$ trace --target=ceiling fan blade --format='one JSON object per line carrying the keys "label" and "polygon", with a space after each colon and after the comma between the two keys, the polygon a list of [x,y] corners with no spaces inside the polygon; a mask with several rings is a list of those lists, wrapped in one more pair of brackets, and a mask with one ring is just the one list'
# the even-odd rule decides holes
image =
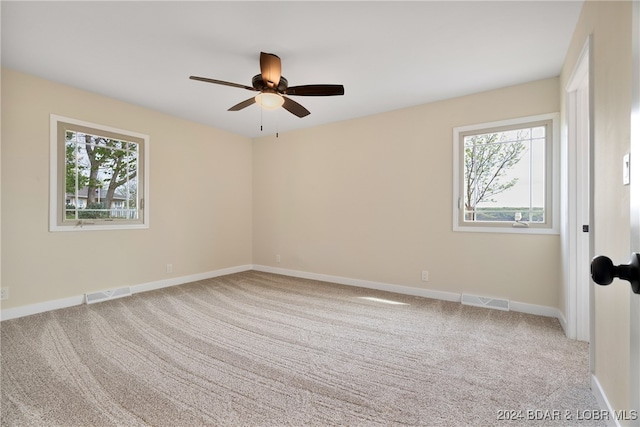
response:
{"label": "ceiling fan blade", "polygon": [[260,64],[262,79],[266,86],[272,89],[276,89],[280,81],[281,75],[281,60],[277,55],[261,52],[260,55]]}
{"label": "ceiling fan blade", "polygon": [[300,118],[304,117],[310,114],[308,110],[300,104],[287,97],[283,97],[284,101],[283,108]]}
{"label": "ceiling fan blade", "polygon": [[243,109],[255,103],[255,97],[252,97],[235,105],[228,109],[228,111],[238,111]]}
{"label": "ceiling fan blade", "polygon": [[295,86],[287,88],[284,93],[288,95],[305,96],[327,96],[344,95],[344,89],[343,85],[323,84],[318,84],[314,85],[309,85]]}
{"label": "ceiling fan blade", "polygon": [[248,86],[235,83],[229,82],[213,79],[203,77],[193,76],[188,77],[193,80],[201,81],[211,83],[228,86],[234,87],[241,88],[253,91],[257,91],[255,88]]}

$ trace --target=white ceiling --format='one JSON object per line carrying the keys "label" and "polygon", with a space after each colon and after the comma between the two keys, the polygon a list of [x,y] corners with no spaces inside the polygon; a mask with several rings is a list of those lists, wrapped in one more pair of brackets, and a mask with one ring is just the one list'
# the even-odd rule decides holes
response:
{"label": "white ceiling", "polygon": [[[583,2],[579,1],[517,1],[309,2],[233,2],[179,1],[105,2],[83,1],[63,2],[1,1],[1,57],[3,66],[250,137],[350,119],[558,75]],[[344,84],[346,95],[334,97],[291,97],[311,111],[311,115],[299,119],[283,109],[262,113],[257,104],[238,112],[227,112],[229,107],[256,94],[247,90],[189,80],[190,74],[249,85],[253,76],[259,73],[259,51],[277,54],[282,60],[282,72],[291,86],[310,84]]]}

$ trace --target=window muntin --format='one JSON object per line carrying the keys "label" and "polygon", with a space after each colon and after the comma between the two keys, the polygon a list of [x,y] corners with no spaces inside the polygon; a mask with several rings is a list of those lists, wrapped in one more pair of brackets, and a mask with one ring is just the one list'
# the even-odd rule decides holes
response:
{"label": "window muntin", "polygon": [[52,175],[50,226],[51,231],[126,228],[148,228],[148,187],[147,182],[148,136],[94,124],[52,115],[51,117]]}
{"label": "window muntin", "polygon": [[484,231],[530,233],[557,233],[557,171],[557,142],[557,113],[511,120],[454,128],[454,231]]}

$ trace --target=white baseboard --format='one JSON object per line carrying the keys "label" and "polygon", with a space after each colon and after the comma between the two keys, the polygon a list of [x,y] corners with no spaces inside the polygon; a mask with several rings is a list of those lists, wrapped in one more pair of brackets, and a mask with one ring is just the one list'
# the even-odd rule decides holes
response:
{"label": "white baseboard", "polygon": [[[591,374],[591,389],[592,393],[595,397],[599,405],[601,410],[606,410],[611,415],[615,413],[609,402],[603,389],[595,375]],[[609,416],[607,422],[607,427],[621,427],[619,420],[617,420],[615,416]]]}
{"label": "white baseboard", "polygon": [[[273,267],[261,265],[253,265],[253,270],[285,275],[287,276],[303,278],[354,286],[385,291],[408,295],[423,297],[454,302],[461,302],[461,293],[456,293],[418,288],[400,285],[335,276]],[[511,311],[519,312],[547,317],[558,318],[562,324],[563,317],[559,309],[551,307],[510,301],[510,307]]]}
{"label": "white baseboard", "polygon": [[133,294],[143,292],[159,289],[212,278],[221,276],[231,274],[247,271],[252,269],[252,265],[242,265],[208,272],[162,280],[131,286],[131,290]]}
{"label": "white baseboard", "polygon": [[391,292],[402,294],[429,298],[456,302],[460,302],[461,298],[461,294],[441,291],[437,291],[372,281],[315,273],[273,267],[260,265],[253,265],[253,270],[295,277],[322,281],[339,284]]}
{"label": "white baseboard", "polygon": [[[208,272],[156,281],[130,286],[133,294],[164,288],[235,273],[252,270],[321,281],[403,294],[453,302],[461,302],[461,294],[457,293],[419,288],[401,285],[315,273],[273,267],[261,265],[243,265]],[[0,321],[12,319],[77,305],[84,303],[84,293],[81,295],[8,309],[0,309]],[[510,306],[512,311],[520,312],[548,317],[556,317],[563,325],[563,317],[560,311],[555,308],[511,301]]]}
{"label": "white baseboard", "polygon": [[[252,269],[252,265],[242,265],[208,272],[185,276],[178,277],[131,286],[131,291],[133,294],[192,282],[250,270]],[[8,320],[40,313],[83,304],[85,298],[84,294],[56,300],[33,304],[7,309],[0,309],[0,321]]]}
{"label": "white baseboard", "polygon": [[7,309],[0,309],[0,321],[23,317],[35,314],[46,312],[78,305],[82,304],[84,301],[84,294],[80,295],[33,304]]}
{"label": "white baseboard", "polygon": [[511,311],[513,311],[530,314],[546,317],[558,318],[561,324],[562,324],[561,316],[562,317],[561,312],[557,308],[526,303],[523,303],[514,301],[510,301],[510,307]]}
{"label": "white baseboard", "polygon": [[569,328],[566,318],[562,312],[563,311],[557,310],[558,314],[557,317],[564,332],[567,337],[571,339],[575,339],[576,338],[569,335],[568,326]]}

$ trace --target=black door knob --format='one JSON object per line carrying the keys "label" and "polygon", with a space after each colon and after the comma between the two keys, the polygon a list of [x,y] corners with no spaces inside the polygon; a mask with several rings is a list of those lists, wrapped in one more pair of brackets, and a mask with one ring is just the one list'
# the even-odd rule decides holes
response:
{"label": "black door knob", "polygon": [[615,277],[629,281],[634,293],[640,294],[640,253],[633,253],[630,261],[628,265],[622,264],[616,267],[610,258],[603,256],[598,256],[593,259],[591,263],[591,275],[594,282],[600,285],[609,285]]}

